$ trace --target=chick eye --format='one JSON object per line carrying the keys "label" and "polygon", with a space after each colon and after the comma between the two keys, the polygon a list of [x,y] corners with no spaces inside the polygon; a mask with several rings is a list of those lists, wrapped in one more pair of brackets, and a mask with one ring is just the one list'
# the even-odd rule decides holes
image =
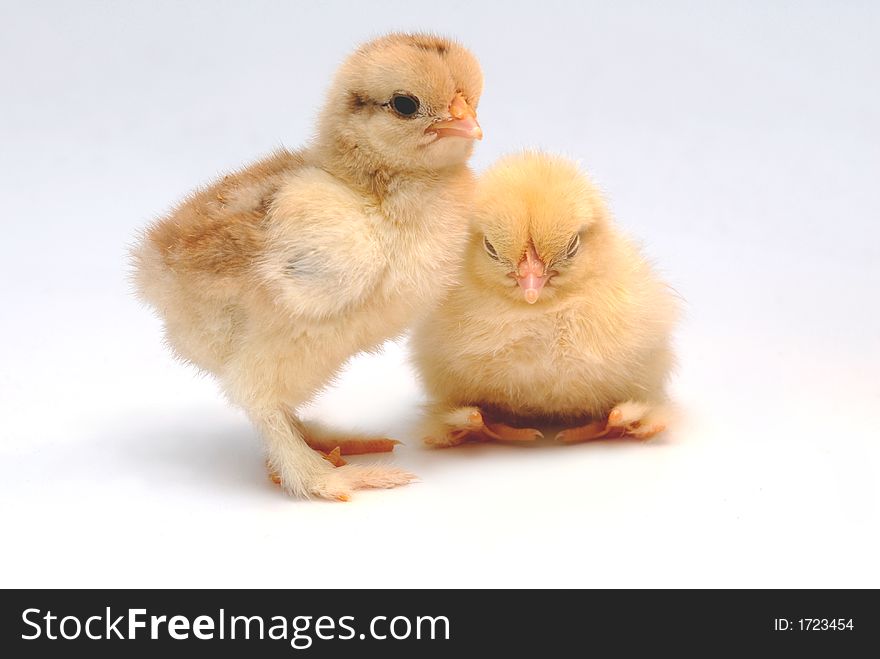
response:
{"label": "chick eye", "polygon": [[420,107],[419,99],[414,96],[406,94],[395,94],[390,101],[390,105],[397,114],[402,117],[413,117],[418,111]]}
{"label": "chick eye", "polygon": [[572,258],[578,253],[580,245],[580,235],[576,234],[570,241],[566,249],[566,258]]}
{"label": "chick eye", "polygon": [[484,248],[491,258],[498,260],[499,258],[498,254],[495,248],[488,239],[485,235],[483,239],[483,244]]}

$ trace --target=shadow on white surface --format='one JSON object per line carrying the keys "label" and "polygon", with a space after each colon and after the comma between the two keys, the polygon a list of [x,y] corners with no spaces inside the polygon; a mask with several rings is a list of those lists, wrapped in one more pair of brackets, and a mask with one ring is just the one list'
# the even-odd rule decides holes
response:
{"label": "shadow on white surface", "polygon": [[[272,491],[273,486],[268,480],[261,448],[256,434],[244,416],[225,415],[219,420],[211,419],[208,413],[195,409],[140,422],[136,427],[115,438],[112,449],[116,454],[121,468],[143,480],[148,487],[166,487],[171,484],[235,496],[262,494]],[[110,443],[106,438],[102,443]]]}

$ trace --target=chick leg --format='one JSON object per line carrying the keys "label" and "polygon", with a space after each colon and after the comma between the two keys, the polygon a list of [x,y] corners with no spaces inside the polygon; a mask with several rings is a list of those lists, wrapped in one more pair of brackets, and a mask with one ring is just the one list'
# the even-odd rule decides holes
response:
{"label": "chick leg", "polygon": [[[287,412],[286,416],[288,423],[292,424],[303,436],[307,444],[321,456],[325,460],[335,467],[343,466],[348,463],[342,458],[342,450],[338,443],[332,442],[332,438],[328,436],[318,439],[314,428],[310,428],[306,431],[304,424],[293,415]],[[267,468],[270,480],[277,485],[281,485],[281,479],[279,474],[273,470],[267,460]]]}
{"label": "chick leg", "polygon": [[543,436],[539,430],[528,428],[516,428],[503,423],[488,421],[479,407],[466,406],[435,412],[434,417],[424,440],[429,446],[440,448],[455,446],[467,441],[533,441]]}
{"label": "chick leg", "polygon": [[293,495],[303,497],[311,497],[311,483],[320,479],[323,473],[332,469],[331,465],[308,446],[299,428],[289,422],[289,414],[282,404],[273,408],[253,409],[249,410],[249,415],[259,430],[266,444],[267,458],[266,462],[271,480]]}
{"label": "chick leg", "polygon": [[[310,448],[312,448],[325,460],[335,467],[340,467],[348,463],[341,457],[341,452],[338,446],[327,451],[320,450],[309,444]],[[281,477],[278,472],[274,470],[267,459],[266,466],[270,481],[277,485],[282,485]]]}
{"label": "chick leg", "polygon": [[269,469],[284,490],[296,496],[309,498],[314,497],[345,501],[349,500],[353,490],[367,488],[389,488],[408,483],[416,478],[411,474],[399,469],[382,465],[347,465],[336,468],[307,445],[300,423],[284,405],[271,408],[250,409],[250,416],[261,431],[266,443]]}

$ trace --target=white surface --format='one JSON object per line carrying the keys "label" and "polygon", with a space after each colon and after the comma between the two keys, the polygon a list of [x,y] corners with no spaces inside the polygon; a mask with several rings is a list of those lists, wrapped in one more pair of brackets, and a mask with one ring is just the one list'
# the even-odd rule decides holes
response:
{"label": "white surface", "polygon": [[[406,1],[393,3],[181,2],[145,3],[0,2],[0,187],[2,323],[0,327],[0,586],[879,586],[880,418],[878,286],[880,282],[880,131],[876,67],[880,57],[880,11],[876,3],[487,3]],[[402,490],[360,493],[349,505],[287,500],[266,481],[256,436],[241,413],[227,407],[211,381],[172,361],[161,345],[159,324],[127,292],[125,250],[137,230],[195,185],[277,146],[304,142],[334,66],[356,43],[393,28],[424,28],[458,36],[480,56],[487,80],[480,115],[486,134],[474,162],[479,169],[515,147],[541,146],[580,158],[606,191],[621,225],[639,237],[687,303],[674,392],[688,413],[681,426],[661,441],[520,449],[492,446],[429,453],[412,434],[421,394],[398,345],[379,357],[360,358],[309,412],[341,426],[383,431],[408,442],[392,458],[424,479]]]}

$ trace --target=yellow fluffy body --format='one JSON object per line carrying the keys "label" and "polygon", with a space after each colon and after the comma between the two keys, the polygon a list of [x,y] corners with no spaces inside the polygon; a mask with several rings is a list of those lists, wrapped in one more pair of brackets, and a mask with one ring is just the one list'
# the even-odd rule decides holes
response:
{"label": "yellow fluffy body", "polygon": [[[430,443],[441,446],[457,443],[453,433],[466,428],[475,410],[504,422],[566,424],[605,420],[614,409],[627,425],[653,429],[665,425],[669,412],[665,386],[674,361],[670,338],[677,315],[677,301],[668,287],[658,279],[637,248],[617,231],[598,191],[572,161],[537,152],[504,157],[478,180],[473,227],[466,251],[462,279],[417,330],[412,341],[415,360],[431,400],[425,433]],[[535,304],[528,304],[511,273],[531,242],[549,269],[556,271]],[[579,236],[579,249],[573,258],[566,258],[566,248]],[[488,254],[484,239],[494,248],[495,254]]]}
{"label": "yellow fluffy body", "polygon": [[[365,44],[343,64],[330,90],[313,144],[300,152],[280,151],[197,192],[148,229],[134,252],[136,286],[165,322],[166,339],[177,355],[216,376],[230,399],[245,408],[265,439],[269,463],[284,488],[295,495],[347,499],[354,488],[389,487],[411,481],[412,475],[390,467],[349,465],[335,469],[305,444],[305,437],[321,439],[323,430],[305,427],[295,416],[296,408],[311,399],[354,353],[376,349],[382,342],[401,333],[454,282],[467,234],[466,212],[474,184],[466,162],[473,146],[469,140],[454,138],[434,141],[424,128],[439,119],[455,93],[462,93],[475,109],[483,81],[474,57],[459,44],[427,35],[396,34]],[[424,116],[404,119],[390,112],[386,99],[399,90],[413,91],[421,100]]]}

